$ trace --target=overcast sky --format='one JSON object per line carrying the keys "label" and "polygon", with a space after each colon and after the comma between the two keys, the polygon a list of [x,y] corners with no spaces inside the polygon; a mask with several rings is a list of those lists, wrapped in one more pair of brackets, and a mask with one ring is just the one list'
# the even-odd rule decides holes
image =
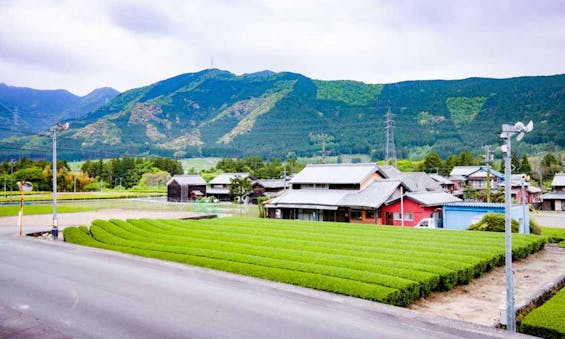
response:
{"label": "overcast sky", "polygon": [[99,0],[95,1],[35,0],[0,0],[0,81],[10,85],[46,89],[63,88],[81,96],[96,88],[110,86],[122,91],[146,85],[175,75],[215,67],[239,74],[265,70],[297,72],[316,79],[347,79],[375,83],[384,83],[421,79],[455,79],[475,76],[503,78],[525,75],[544,75],[565,73],[565,0],[288,0]]}

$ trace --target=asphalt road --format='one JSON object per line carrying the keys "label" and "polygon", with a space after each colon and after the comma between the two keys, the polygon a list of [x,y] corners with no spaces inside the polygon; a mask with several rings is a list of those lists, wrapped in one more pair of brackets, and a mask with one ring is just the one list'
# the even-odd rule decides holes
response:
{"label": "asphalt road", "polygon": [[433,317],[405,309],[313,290],[184,265],[169,263],[51,241],[15,237],[13,229],[0,228],[0,337],[53,338],[63,337],[82,338],[413,338],[461,338],[506,337],[506,332],[463,322]]}

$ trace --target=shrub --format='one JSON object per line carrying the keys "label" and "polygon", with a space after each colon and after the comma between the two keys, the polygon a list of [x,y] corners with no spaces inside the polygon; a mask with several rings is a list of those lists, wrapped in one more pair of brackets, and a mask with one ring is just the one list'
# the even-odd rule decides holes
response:
{"label": "shrub", "polygon": [[530,233],[538,235],[541,235],[542,233],[541,227],[532,219],[530,217]]}
{"label": "shrub", "polygon": [[[486,213],[480,221],[476,223],[469,226],[468,230],[480,231],[497,232],[505,232],[505,215],[498,213]],[[517,233],[519,228],[519,224],[516,220],[512,219],[511,226],[512,232]]]}
{"label": "shrub", "polygon": [[521,331],[528,334],[546,338],[565,338],[565,289],[561,289],[559,292],[544,304],[531,312],[524,318],[521,324]]}

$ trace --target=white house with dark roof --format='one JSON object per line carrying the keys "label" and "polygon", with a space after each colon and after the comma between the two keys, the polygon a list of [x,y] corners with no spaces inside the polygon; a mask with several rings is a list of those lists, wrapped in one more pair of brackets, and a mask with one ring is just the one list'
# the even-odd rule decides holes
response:
{"label": "white house with dark roof", "polygon": [[245,179],[252,181],[253,179],[249,173],[242,172],[238,173],[222,173],[218,175],[214,178],[208,183],[207,196],[212,196],[221,201],[229,201],[230,199],[229,192],[232,180],[236,178],[240,178]]}
{"label": "white house with dark roof", "polygon": [[[379,167],[372,163],[364,163],[360,164],[309,164],[290,180],[290,189],[280,196],[269,201],[265,205],[269,217],[274,218],[335,221],[349,222],[351,218],[350,212],[353,211],[354,220],[364,220],[368,222],[376,223],[378,218],[377,208],[371,200],[378,199],[369,194],[376,181],[384,179],[378,172]],[[352,199],[358,199],[354,203]],[[401,182],[397,182],[397,187]]]}
{"label": "white house with dark roof", "polygon": [[556,173],[552,181],[552,192],[542,195],[542,201],[543,199],[542,208],[544,210],[561,211],[565,211],[565,173]]}
{"label": "white house with dark roof", "polygon": [[490,178],[490,185],[492,189],[498,188],[499,183],[504,182],[504,175],[488,166],[455,166],[451,171],[448,179],[454,183],[454,189],[453,194],[458,195],[463,195],[465,187],[469,186],[475,189],[481,190],[487,188],[487,171],[489,172]]}

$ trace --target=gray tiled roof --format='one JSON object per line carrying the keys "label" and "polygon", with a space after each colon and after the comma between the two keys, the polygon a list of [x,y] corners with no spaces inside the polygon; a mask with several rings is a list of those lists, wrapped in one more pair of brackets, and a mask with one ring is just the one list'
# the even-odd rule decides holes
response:
{"label": "gray tiled roof", "polygon": [[289,190],[282,195],[270,201],[267,205],[267,207],[307,208],[335,209],[339,206],[339,201],[354,191],[346,190],[302,189],[297,190]]}
{"label": "gray tiled roof", "polygon": [[410,192],[405,194],[406,198],[411,199],[425,206],[437,206],[442,205],[446,203],[461,202],[462,200],[456,197],[451,194],[441,191],[442,192]]}
{"label": "gray tiled roof", "polygon": [[[284,188],[285,183],[285,179],[259,179],[254,182],[253,185],[257,184],[260,185],[265,188]],[[287,183],[287,187],[289,186]]]}
{"label": "gray tiled roof", "polygon": [[554,177],[552,182],[552,186],[555,187],[565,186],[565,173],[556,173]]}
{"label": "gray tiled roof", "polygon": [[[450,173],[449,178],[463,177],[467,177],[475,175],[481,177],[486,177],[486,170],[489,169],[490,175],[496,177],[503,178],[504,176],[503,174],[495,170],[489,166],[455,166]],[[484,172],[485,174],[480,174],[477,172]]]}
{"label": "gray tiled roof", "polygon": [[450,185],[454,183],[450,180],[438,174],[428,174],[430,177],[441,185]]}
{"label": "gray tiled roof", "polygon": [[543,201],[544,200],[565,200],[565,192],[552,192],[544,194],[542,196]]}
{"label": "gray tiled roof", "polygon": [[410,191],[414,192],[435,191],[442,191],[441,185],[430,177],[424,172],[410,172],[405,174],[401,179],[410,189]]}
{"label": "gray tiled roof", "polygon": [[239,176],[240,177],[245,178],[249,177],[249,173],[221,173],[209,182],[210,184],[214,185],[225,184],[229,185],[231,183],[231,179],[232,179]]}
{"label": "gray tiled roof", "polygon": [[393,171],[389,169],[387,172],[387,176],[391,179],[401,180],[408,190],[413,192],[428,191],[441,191],[442,189],[441,185],[436,181],[432,179],[429,175],[423,172],[402,172],[397,170]]}
{"label": "gray tiled roof", "polygon": [[378,208],[389,199],[401,184],[401,180],[375,180],[374,182],[367,186],[364,190],[351,193],[343,197],[339,203],[340,206],[359,207],[367,207]]}
{"label": "gray tiled roof", "polygon": [[300,172],[291,179],[290,183],[306,184],[310,183],[317,184],[358,184],[362,182],[378,170],[378,166],[373,163],[363,163],[361,164],[309,164]]}
{"label": "gray tiled roof", "polygon": [[393,179],[391,178],[396,178],[403,174],[403,172],[399,171],[396,167],[388,165],[384,165],[386,166],[379,166],[379,172],[383,174],[386,178]]}
{"label": "gray tiled roof", "polygon": [[198,175],[175,175],[167,182],[167,186],[174,181],[181,185],[195,185],[193,186],[200,185],[206,185],[206,181],[201,177]]}

